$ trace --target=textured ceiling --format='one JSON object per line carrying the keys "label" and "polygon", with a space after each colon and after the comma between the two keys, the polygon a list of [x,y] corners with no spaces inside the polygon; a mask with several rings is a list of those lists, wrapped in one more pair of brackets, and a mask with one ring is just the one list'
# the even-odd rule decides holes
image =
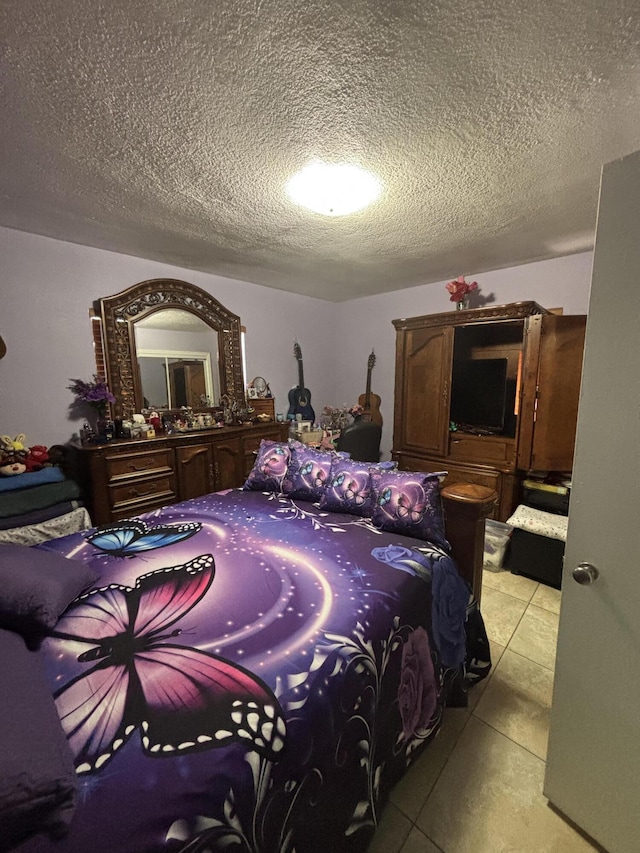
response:
{"label": "textured ceiling", "polygon": [[[4,0],[0,6],[0,225],[337,301],[585,250],[592,246],[601,165],[640,148],[640,3],[636,0],[473,0],[145,0]],[[283,190],[288,176],[313,158],[357,163],[379,175],[384,194],[371,208],[344,218],[328,219],[292,206]]]}

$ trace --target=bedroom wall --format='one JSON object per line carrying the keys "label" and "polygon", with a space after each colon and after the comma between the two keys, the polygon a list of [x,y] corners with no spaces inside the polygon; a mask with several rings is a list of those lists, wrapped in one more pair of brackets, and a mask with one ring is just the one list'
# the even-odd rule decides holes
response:
{"label": "bedroom wall", "polygon": [[239,315],[246,328],[247,378],[262,375],[271,384],[278,412],[288,410],[288,390],[298,382],[298,366],[292,351],[295,338],[299,340],[303,352],[305,382],[312,391],[312,403],[317,410],[333,398],[334,370],[326,363],[333,350],[334,304],[248,283],[55,240],[0,227],[0,263],[1,287],[0,332],[7,346],[7,354],[0,362],[0,434],[26,433],[28,442],[50,445],[67,441],[82,423],[70,418],[69,407],[74,398],[66,388],[70,378],[90,378],[95,368],[88,310],[95,299],[116,293],[137,282],[156,277],[171,277],[185,280],[207,290],[229,310]]}
{"label": "bedroom wall", "polygon": [[[0,228],[0,270],[2,277],[0,331],[7,345],[7,355],[0,362],[0,434],[26,433],[28,442],[50,445],[68,440],[82,423],[69,417],[72,395],[66,388],[70,378],[90,378],[94,365],[88,310],[95,299],[119,292],[134,283],[154,277],[177,277],[202,287],[240,317],[246,327],[247,378],[261,375],[269,382],[276,399],[276,410],[287,412],[288,390],[298,382],[297,362],[293,356],[293,343],[297,337],[303,353],[305,379],[317,417],[324,405],[352,404],[365,389],[367,360],[373,348],[377,359],[372,376],[372,390],[381,396],[384,422],[382,457],[388,458],[392,443],[395,352],[395,331],[391,323],[394,318],[446,311],[452,308],[442,282],[337,304],[212,275],[6,229]],[[565,313],[587,313],[592,253],[584,253],[473,276],[479,283],[482,295],[496,304],[533,299],[546,307],[563,307]]]}

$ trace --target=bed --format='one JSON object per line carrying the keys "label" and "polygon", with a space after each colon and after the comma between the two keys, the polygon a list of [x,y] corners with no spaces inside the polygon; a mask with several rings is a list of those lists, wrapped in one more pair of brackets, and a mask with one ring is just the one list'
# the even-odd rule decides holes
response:
{"label": "bed", "polygon": [[436,736],[447,704],[465,705],[468,687],[490,670],[489,648],[477,604],[451,557],[442,518],[437,476],[392,471],[305,448],[297,453],[288,446],[265,441],[245,488],[228,490],[160,509],[136,519],[60,538],[27,550],[33,560],[77,571],[80,593],[65,610],[64,594],[42,625],[6,624],[13,644],[17,631],[38,651],[22,650],[41,665],[70,755],[61,750],[54,802],[43,821],[39,811],[6,833],[7,847],[25,853],[200,853],[223,850],[262,853],[356,853],[367,849],[392,786]]}

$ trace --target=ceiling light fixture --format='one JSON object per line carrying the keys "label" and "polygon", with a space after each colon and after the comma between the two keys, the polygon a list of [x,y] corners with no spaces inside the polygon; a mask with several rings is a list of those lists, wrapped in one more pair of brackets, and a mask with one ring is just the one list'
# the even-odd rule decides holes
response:
{"label": "ceiling light fixture", "polygon": [[382,188],[379,179],[371,173],[351,164],[343,163],[325,163],[321,161],[313,161],[290,179],[287,185],[288,195],[294,202],[324,216],[344,216],[362,209],[372,203],[380,194]]}

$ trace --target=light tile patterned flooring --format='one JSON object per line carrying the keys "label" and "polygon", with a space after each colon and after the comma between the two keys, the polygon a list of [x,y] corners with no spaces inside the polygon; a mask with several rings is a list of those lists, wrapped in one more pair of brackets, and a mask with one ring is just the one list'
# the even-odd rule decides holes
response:
{"label": "light tile patterned flooring", "polygon": [[489,676],[471,691],[468,709],[448,709],[437,739],[393,791],[390,799],[368,853],[587,853],[596,849],[549,807],[542,793],[553,683],[560,601],[560,592],[522,576],[485,570],[481,608],[491,646],[493,668]]}

